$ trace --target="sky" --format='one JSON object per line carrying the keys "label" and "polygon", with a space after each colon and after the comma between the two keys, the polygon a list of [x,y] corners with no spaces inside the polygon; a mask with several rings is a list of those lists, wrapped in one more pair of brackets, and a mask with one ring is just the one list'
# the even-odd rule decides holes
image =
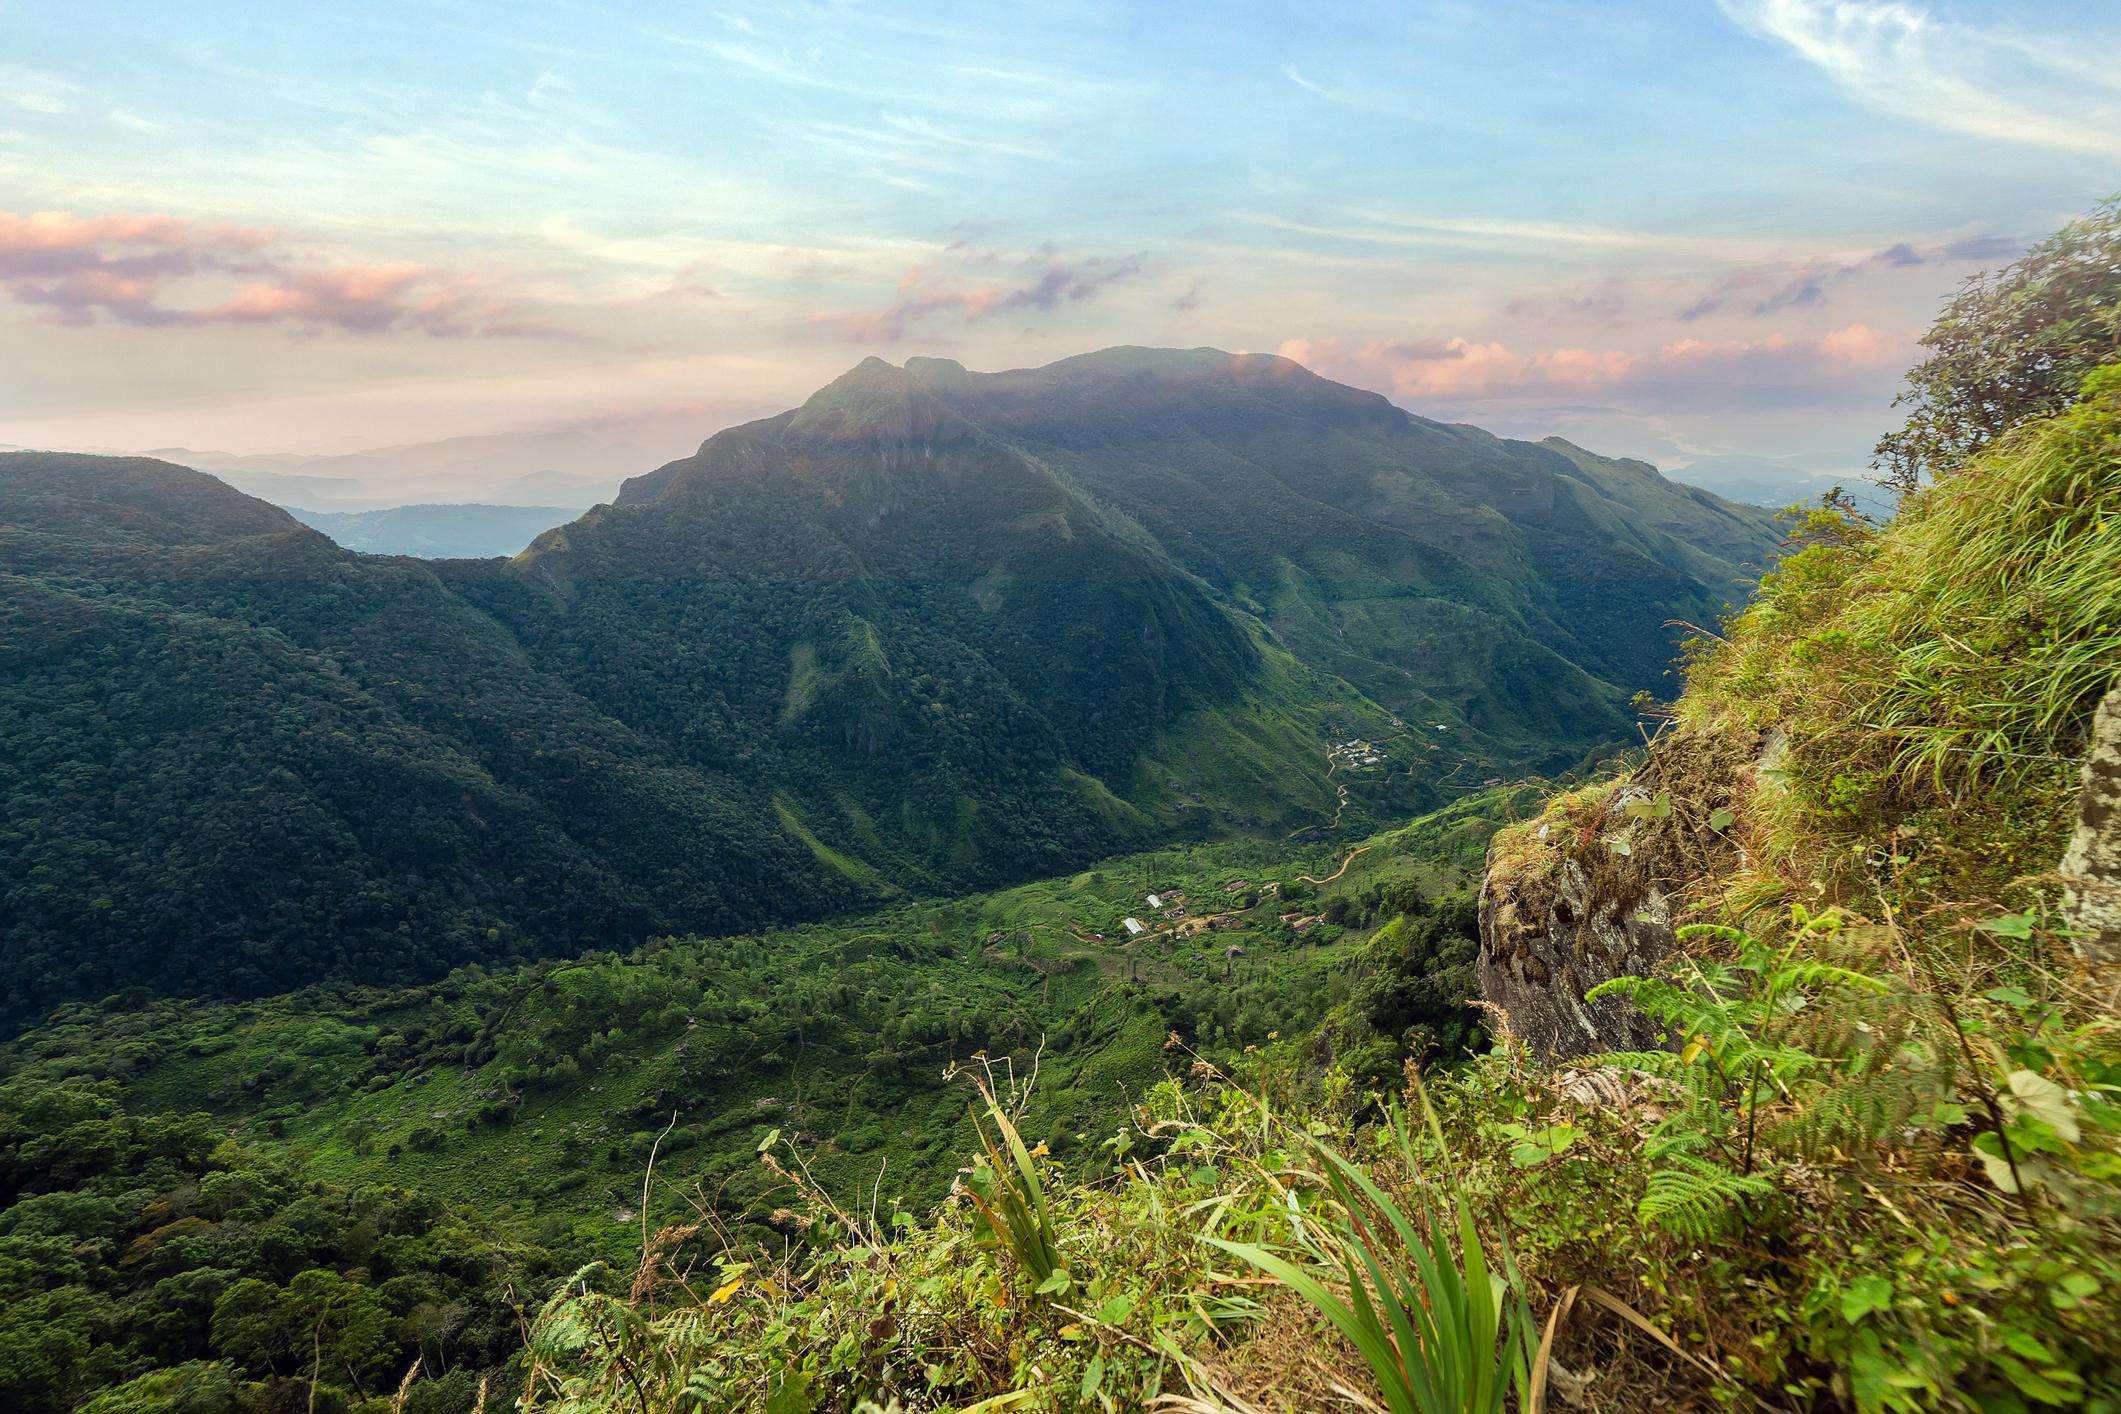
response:
{"label": "sky", "polygon": [[1704,0],[1688,3],[986,3],[624,4],[542,0],[256,4],[0,3],[0,444],[330,453],[449,437],[651,419],[699,432],[790,406],[864,356],[948,355],[980,370],[1027,366],[1118,343],[1278,352],[1423,414],[1678,465],[1742,456],[1840,474],[1862,467],[1922,331],[1950,292],[2121,187],[2121,6],[1924,0]]}

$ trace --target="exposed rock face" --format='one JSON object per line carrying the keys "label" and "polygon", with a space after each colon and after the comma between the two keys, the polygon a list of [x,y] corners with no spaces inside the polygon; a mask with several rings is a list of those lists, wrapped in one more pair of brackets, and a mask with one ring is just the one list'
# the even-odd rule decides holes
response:
{"label": "exposed rock face", "polygon": [[2082,780],[2075,831],[2058,870],[2068,881],[2065,896],[2065,915],[2072,932],[2072,943],[2079,955],[2096,962],[2121,962],[2121,682],[2105,698],[2096,714]]}
{"label": "exposed rock face", "polygon": [[1763,772],[1783,748],[1778,733],[1764,743],[1746,731],[1703,728],[1666,735],[1631,779],[1605,788],[1571,793],[1550,802],[1540,819],[1499,834],[1490,848],[1482,891],[1480,973],[1484,998],[1507,1014],[1509,1028],[1545,1060],[1609,1051],[1653,1049],[1663,1044],[1661,1028],[1621,997],[1585,1001],[1585,993],[1614,977],[1650,975],[1672,954],[1689,896],[1740,858],[1733,829]]}
{"label": "exposed rock face", "polygon": [[[1544,1060],[1604,1051],[1653,1049],[1660,1045],[1659,1028],[1626,1000],[1615,996],[1587,1002],[1583,994],[1606,980],[1652,972],[1676,946],[1667,891],[1632,871],[1617,879],[1561,848],[1564,842],[1533,839],[1523,843],[1555,855],[1540,868],[1502,868],[1492,858],[1480,899],[1480,975],[1484,998],[1506,1011],[1510,1028]],[[1602,814],[1616,830],[1624,824],[1626,802],[1651,796],[1643,786],[1630,784],[1613,793]],[[1608,850],[1602,839],[1590,842],[1589,850]],[[1538,828],[1552,833],[1557,828],[1551,821]]]}

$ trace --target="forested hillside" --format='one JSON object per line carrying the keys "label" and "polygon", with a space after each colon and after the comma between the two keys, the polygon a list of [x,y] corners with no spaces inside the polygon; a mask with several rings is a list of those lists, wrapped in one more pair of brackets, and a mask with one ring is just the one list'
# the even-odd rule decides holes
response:
{"label": "forested hillside", "polygon": [[406,1411],[444,1414],[508,1407],[525,1375],[520,1338],[552,1284],[593,1260],[569,1285],[614,1290],[651,1231],[689,1226],[688,1252],[802,1239],[786,1180],[758,1160],[762,1142],[798,1158],[806,1178],[912,1220],[946,1198],[973,1131],[963,1067],[1022,1078],[1044,1146],[1087,1175],[1110,1171],[1114,1127],[1189,1053],[1229,1059],[1335,1016],[1332,1043],[1367,1084],[1389,1079],[1416,1049],[1456,1055],[1474,1040],[1471,878],[1484,841],[1531,791],[1480,795],[1356,847],[1226,842],[1113,859],[1075,876],[746,938],[662,938],[644,949],[501,969],[463,968],[433,986],[317,987],[256,1002],[205,1004],[140,995],[68,1008],[0,1052],[0,1399],[26,1411],[234,1411],[375,1409],[416,1363]]}
{"label": "forested hillside", "polygon": [[99,996],[125,985],[181,994],[278,992],[321,977],[420,977],[459,961],[630,943],[680,917],[717,930],[840,906],[860,896],[778,828],[759,787],[672,762],[668,754],[529,667],[516,643],[418,562],[357,558],[278,511],[202,475],[160,463],[17,453],[0,462],[0,724],[11,749],[0,774],[8,1020],[19,1021],[66,997]]}
{"label": "forested hillside", "polygon": [[1036,372],[978,378],[950,365],[865,363],[790,414],[726,432],[510,561],[422,561],[354,555],[211,478],[155,461],[15,453],[0,459],[0,730],[15,749],[0,769],[0,948],[11,973],[4,1025],[127,985],[180,994],[257,995],[327,978],[405,981],[457,965],[630,945],[658,932],[729,932],[914,894],[994,886],[1169,837],[1373,828],[1500,776],[1563,768],[1625,732],[1628,693],[1656,683],[1676,618],[1699,620],[1738,594],[1773,542],[1762,517],[1664,481],[1648,468],[1425,422],[1280,360],[1121,349]]}

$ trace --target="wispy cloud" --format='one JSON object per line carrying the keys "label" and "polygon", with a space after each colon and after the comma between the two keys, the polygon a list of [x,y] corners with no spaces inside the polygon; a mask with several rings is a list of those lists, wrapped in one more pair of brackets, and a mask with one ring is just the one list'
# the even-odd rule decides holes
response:
{"label": "wispy cloud", "polygon": [[0,106],[31,114],[49,117],[72,113],[85,104],[91,95],[82,86],[60,76],[11,63],[0,63]]}
{"label": "wispy cloud", "polygon": [[1748,310],[1757,318],[1786,310],[1825,305],[1831,288],[1868,272],[1935,266],[1983,265],[2012,258],[2026,248],[2024,239],[1992,235],[1976,235],[1923,243],[1899,242],[1857,259],[1823,260],[1741,267],[1717,276],[1698,297],[1675,315],[1687,324],[1716,313]]}
{"label": "wispy cloud", "polygon": [[927,319],[948,315],[972,323],[1017,311],[1045,312],[1092,301],[1106,288],[1137,276],[1144,268],[1145,256],[1138,254],[1121,257],[1060,258],[1043,255],[1022,263],[1012,283],[963,284],[946,276],[939,278],[916,266],[901,278],[898,299],[878,310],[815,314],[812,321],[835,329],[847,341],[862,344],[899,343]]}
{"label": "wispy cloud", "polygon": [[1351,107],[1367,107],[1366,102],[1357,96],[1326,87],[1308,78],[1292,63],[1282,69],[1283,76],[1298,87],[1328,102]]}
{"label": "wispy cloud", "polygon": [[1523,251],[1564,250],[1579,253],[1682,255],[1707,259],[1765,259],[1785,251],[1788,242],[1671,231],[1617,229],[1593,224],[1490,217],[1469,217],[1356,209],[1340,213],[1338,219],[1302,221],[1271,214],[1253,214],[1243,219],[1266,228],[1355,244],[1478,250],[1499,248]]}
{"label": "wispy cloud", "polygon": [[[2121,64],[2111,60],[2121,39],[2109,20],[2085,16],[2085,32],[2067,41],[2054,35],[2037,39],[2014,30],[1961,23],[1904,0],[1722,0],[1725,11],[1752,33],[1782,43],[1829,76],[1856,101],[1927,126],[2009,142],[2101,155],[2121,154]],[[2079,54],[2105,52],[2108,60],[2086,63]]]}

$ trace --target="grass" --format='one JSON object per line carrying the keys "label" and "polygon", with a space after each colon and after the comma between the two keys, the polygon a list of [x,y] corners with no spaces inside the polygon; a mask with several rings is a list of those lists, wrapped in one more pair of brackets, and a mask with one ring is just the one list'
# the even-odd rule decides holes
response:
{"label": "grass", "polygon": [[2054,867],[2039,855],[2073,797],[2089,714],[2121,660],[2121,480],[2114,475],[2114,442],[2121,425],[2121,369],[2097,376],[2086,402],[2057,420],[2025,427],[1912,502],[1887,531],[1818,512],[1798,528],[1808,543],[1768,577],[1732,641],[1695,665],[1681,719],[1705,730],[1779,730],[1789,745],[1759,817],[1762,851],[1792,877],[1823,872],[1850,886],[1852,846],[1889,820],[1915,845],[1935,898],[1982,896],[1997,906],[2025,900],[2013,883]]}
{"label": "grass", "polygon": [[[1521,1409],[1537,1408],[1533,1381],[1541,1350],[1524,1292],[1504,1245],[1502,1272],[1491,1271],[1469,1201],[1449,1172],[1441,1176],[1442,1199],[1418,1182],[1415,1202],[1402,1206],[1362,1167],[1315,1138],[1309,1141],[1339,1209],[1325,1242],[1309,1235],[1300,1219],[1295,1224],[1300,1262],[1261,1245],[1209,1237],[1206,1242],[1285,1282],[1357,1349],[1390,1414],[1496,1414],[1513,1393]],[[1406,1174],[1422,1172],[1396,1103],[1387,1122]],[[1424,1107],[1440,1153],[1449,1154],[1444,1135],[1424,1097]],[[1332,1285],[1313,1269],[1337,1267],[1342,1281]]]}

